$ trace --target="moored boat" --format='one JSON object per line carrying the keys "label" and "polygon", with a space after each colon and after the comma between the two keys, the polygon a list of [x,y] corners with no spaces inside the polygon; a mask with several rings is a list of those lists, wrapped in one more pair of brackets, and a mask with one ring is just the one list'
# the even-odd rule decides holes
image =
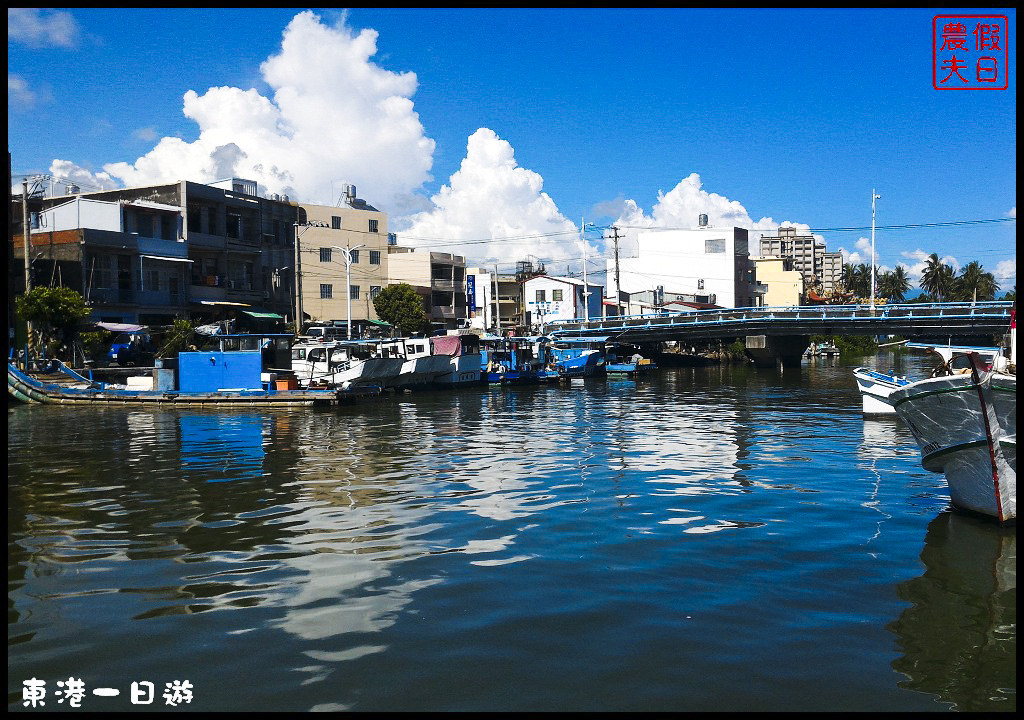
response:
{"label": "moored boat", "polygon": [[955,372],[910,383],[892,392],[889,399],[896,412],[911,430],[920,448],[922,466],[929,471],[945,474],[952,503],[955,507],[995,518],[1001,522],[1016,521],[1016,375],[986,368],[979,355],[969,355],[966,359],[970,365],[965,374]]}
{"label": "moored boat", "polygon": [[326,387],[343,389],[370,386],[385,387],[399,376],[405,362],[404,354],[391,347],[380,348],[377,343],[364,341],[302,341],[292,347],[291,367],[299,385],[304,388]]}
{"label": "moored boat", "polygon": [[[864,367],[859,367],[852,371],[862,398],[862,413],[869,415],[896,415],[895,410],[890,399],[893,392],[907,385],[911,382],[907,377],[881,372]],[[969,362],[967,356],[973,353],[977,354],[985,369],[990,368],[1005,370],[1008,365],[1007,358],[1003,357],[1001,348],[995,347],[939,345],[923,343],[905,343],[908,348],[925,350],[937,355],[941,362],[934,372],[935,374],[962,373],[969,370]]]}

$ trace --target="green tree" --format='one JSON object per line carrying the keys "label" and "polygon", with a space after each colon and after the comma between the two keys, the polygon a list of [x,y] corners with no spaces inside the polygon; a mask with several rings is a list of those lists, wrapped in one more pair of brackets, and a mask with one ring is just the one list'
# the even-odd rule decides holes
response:
{"label": "green tree", "polygon": [[1001,300],[1011,301],[1015,302],[1016,298],[1016,287],[1014,284],[1012,290],[1005,292]]}
{"label": "green tree", "polygon": [[910,288],[910,282],[904,267],[898,264],[895,269],[891,271],[883,273],[879,279],[878,284],[878,294],[883,297],[887,298],[890,302],[899,303],[904,302],[906,295]]}
{"label": "green tree", "polygon": [[57,355],[62,346],[71,347],[77,335],[81,322],[89,317],[90,310],[81,294],[72,289],[64,287],[40,287],[33,288],[27,293],[16,297],[16,313],[22,319],[32,323],[34,333],[37,333],[43,345],[51,355]]}
{"label": "green tree", "polygon": [[978,261],[970,261],[961,271],[960,275],[956,277],[954,285],[954,299],[965,302],[983,300],[994,300],[999,287],[992,273],[986,272]]}
{"label": "green tree", "polygon": [[167,333],[160,348],[155,357],[166,358],[172,358],[177,356],[179,352],[187,349],[193,342],[195,335],[194,326],[189,320],[176,316],[170,329]]}
{"label": "green tree", "polygon": [[390,323],[403,336],[428,332],[430,327],[429,319],[426,314],[423,300],[409,284],[402,283],[389,286],[380,292],[373,301],[376,312],[382,321]]}
{"label": "green tree", "polygon": [[936,253],[932,253],[926,261],[926,265],[920,283],[921,288],[931,296],[934,301],[941,302],[948,300],[954,290],[955,275],[952,267],[942,262]]}

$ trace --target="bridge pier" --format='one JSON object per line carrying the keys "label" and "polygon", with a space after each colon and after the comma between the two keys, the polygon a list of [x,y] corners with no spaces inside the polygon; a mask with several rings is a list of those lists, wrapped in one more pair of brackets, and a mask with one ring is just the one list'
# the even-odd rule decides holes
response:
{"label": "bridge pier", "polygon": [[745,336],[745,352],[757,367],[776,367],[780,369],[787,367],[800,367],[802,356],[810,342],[808,335],[773,336],[758,335]]}

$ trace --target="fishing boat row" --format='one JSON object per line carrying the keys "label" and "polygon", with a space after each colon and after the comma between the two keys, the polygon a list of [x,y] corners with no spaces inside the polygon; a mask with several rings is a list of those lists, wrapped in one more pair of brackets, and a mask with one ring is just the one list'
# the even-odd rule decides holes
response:
{"label": "fishing boat row", "polygon": [[180,352],[175,360],[155,368],[130,368],[131,375],[113,380],[99,371],[82,374],[57,361],[48,361],[44,373],[39,367],[32,373],[9,361],[8,378],[9,395],[19,401],[33,403],[86,404],[265,405],[288,406],[331,404],[390,391],[448,388],[478,384],[523,384],[591,377],[611,372],[635,376],[656,366],[636,352],[625,358],[618,347],[591,342],[556,342],[549,338],[497,338],[467,333],[434,337],[352,340],[276,335],[218,335],[215,349]]}
{"label": "fishing boat row", "polygon": [[1015,313],[1010,330],[1009,354],[1004,354],[1001,348],[907,344],[934,352],[942,361],[928,377],[914,380],[858,367],[854,374],[861,394],[864,414],[896,415],[909,427],[920,449],[922,466],[928,471],[945,474],[952,506],[1006,523],[1016,521],[1016,402]]}

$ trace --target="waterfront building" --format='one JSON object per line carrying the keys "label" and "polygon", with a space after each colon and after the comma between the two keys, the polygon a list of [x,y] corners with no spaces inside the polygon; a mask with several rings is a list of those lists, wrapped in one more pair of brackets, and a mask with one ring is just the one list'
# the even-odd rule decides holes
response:
{"label": "waterfront building", "polygon": [[629,294],[662,287],[667,292],[707,296],[710,302],[723,307],[749,307],[755,304],[756,290],[753,273],[748,257],[748,230],[737,227],[713,227],[706,225],[706,216],[701,216],[699,227],[692,229],[653,229],[640,231],[637,236],[637,256],[607,261],[607,297],[614,303],[624,292]]}
{"label": "waterfront building", "polygon": [[[231,178],[206,185],[187,181],[82,194],[74,185],[66,195],[32,197],[30,220],[30,271],[32,285],[61,285],[79,291],[91,306],[93,321],[147,324],[169,324],[178,315],[200,320],[215,318],[219,310],[232,309],[260,320],[285,319],[291,308],[292,282],[288,275],[297,207],[286,198],[257,196],[254,181]],[[21,223],[11,225],[11,256],[24,260],[24,244]]]}
{"label": "waterfront building", "polygon": [[750,258],[755,270],[755,275],[758,285],[763,286],[762,305],[772,307],[797,306],[801,304],[804,292],[804,278],[802,273],[793,269],[791,258],[770,256],[768,257],[754,256]]}
{"label": "waterfront building", "polygon": [[801,273],[805,289],[817,288],[825,295],[838,289],[841,283],[843,262],[841,253],[827,253],[825,242],[809,234],[798,234],[797,229],[793,227],[779,227],[777,236],[761,236],[759,244],[759,252],[762,257],[769,256],[788,259],[792,264],[792,269]]}
{"label": "waterfront building", "polygon": [[295,228],[299,252],[299,267],[304,323],[346,325],[351,311],[352,337],[364,336],[367,326],[381,323],[372,301],[389,283],[390,253],[396,237],[388,233],[388,215],[356,196],[356,186],[347,184],[337,206],[324,206],[303,203],[299,205],[299,223]]}
{"label": "waterfront building", "polygon": [[463,256],[396,245],[389,246],[388,271],[388,285],[407,283],[414,288],[423,300],[426,313],[434,330],[453,330],[468,327],[468,312],[466,294],[466,262]]}
{"label": "waterfront building", "polygon": [[525,313],[524,325],[534,331],[542,332],[545,324],[562,320],[600,319],[603,287],[589,283],[584,284],[581,279],[543,275],[538,275],[524,280],[522,294]]}

